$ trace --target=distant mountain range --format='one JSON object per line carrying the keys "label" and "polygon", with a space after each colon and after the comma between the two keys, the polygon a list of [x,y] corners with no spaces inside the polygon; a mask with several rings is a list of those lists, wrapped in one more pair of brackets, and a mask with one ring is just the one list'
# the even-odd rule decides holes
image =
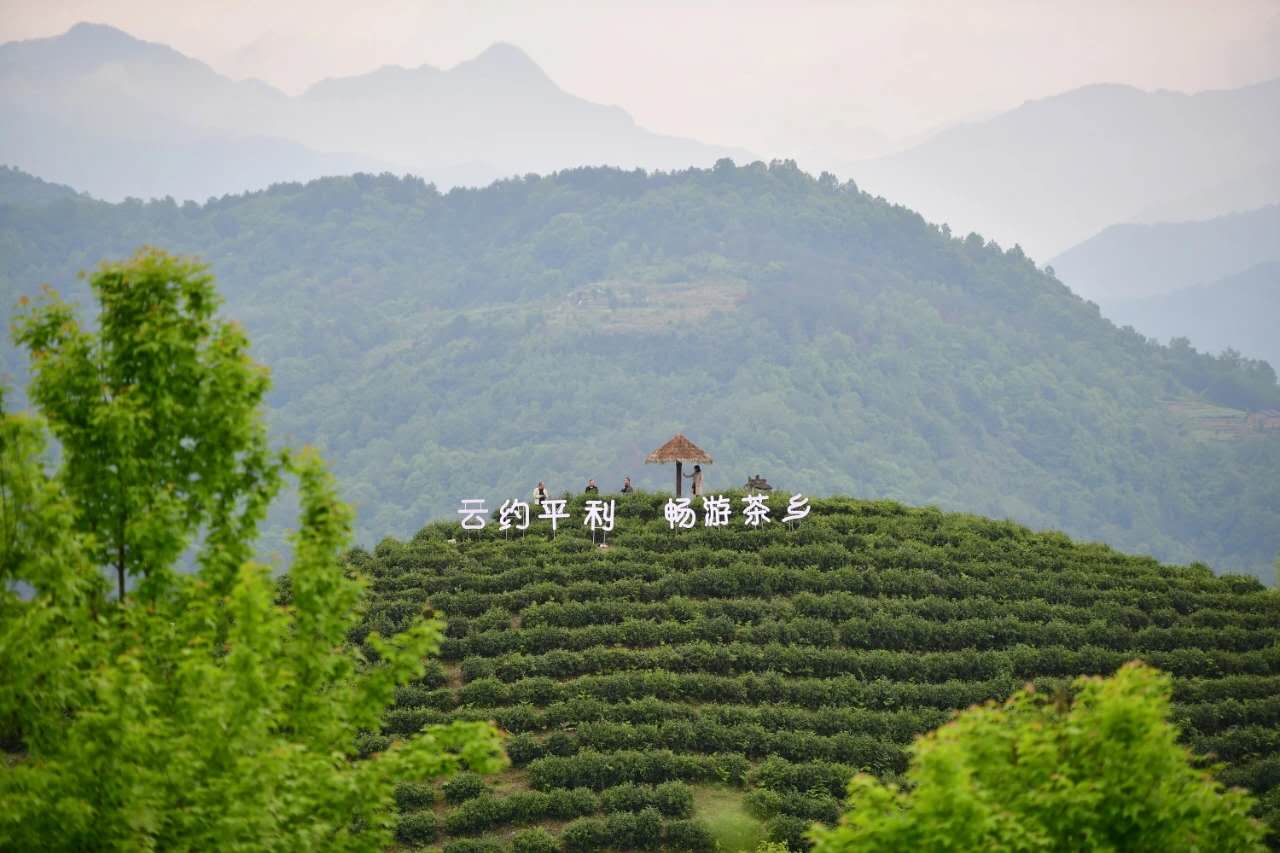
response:
{"label": "distant mountain range", "polygon": [[0,136],[0,160],[111,201],[129,196],[197,199],[331,174],[390,171],[415,173],[444,186],[487,183],[499,177],[590,164],[667,169],[709,164],[724,156],[744,157],[745,152],[644,131],[623,109],[591,103],[563,91],[520,49],[502,43],[451,69],[388,67],[357,77],[325,80],[295,98],[258,81],[233,81],[167,46],[141,41],[112,27],[80,23],[61,36],[0,44],[0,110],[5,114],[5,133]]}
{"label": "distant mountain range", "polygon": [[947,223],[960,234],[975,231],[1004,245],[1018,244],[1041,262],[1117,222],[1207,218],[1280,201],[1280,83],[1279,79],[1239,89],[1186,94],[1165,91],[1149,92],[1122,85],[1095,85],[1030,102],[993,118],[948,129],[906,152],[849,165],[840,172],[870,191],[920,211],[927,219]]}
{"label": "distant mountain range", "polygon": [[1220,352],[1230,348],[1247,357],[1267,360],[1273,367],[1280,368],[1280,261],[1269,261],[1213,282],[1139,300],[1117,302],[1104,308],[1105,315],[1120,325],[1131,325],[1145,334],[1166,341],[1176,337],[1186,337],[1201,351]]}
{"label": "distant mountain range", "polygon": [[1107,318],[1161,340],[1186,336],[1196,348],[1215,353],[1231,348],[1247,357],[1264,359],[1280,368],[1280,205],[1194,222],[1113,226],[1050,261],[1058,277],[1079,294],[1098,303]]}
{"label": "distant mountain range", "polygon": [[[484,185],[497,178],[594,164],[669,170],[709,164],[722,157],[751,160],[749,151],[648,132],[621,108],[588,102],[563,90],[515,45],[497,44],[453,69],[385,67],[366,74],[322,81],[295,97],[255,80],[234,81],[164,45],[144,42],[109,26],[79,23],[63,35],[0,45],[0,108],[5,114],[0,161],[112,201],[128,196],[196,199],[325,175],[388,171],[418,175],[442,187]],[[1040,262],[1116,223],[1201,219],[1280,202],[1280,79],[1243,88],[1190,95],[1113,85],[1090,86],[1034,101],[993,116],[947,127],[902,153],[842,165],[800,149],[792,155],[817,168],[829,168],[962,234],[973,230],[1008,247],[1017,244]],[[867,149],[866,129],[850,131],[833,118],[821,132],[845,139],[850,150]],[[813,148],[830,152],[832,138]]]}
{"label": "distant mountain range", "polygon": [[1210,283],[1243,271],[1261,263],[1280,260],[1280,203],[1254,210],[1201,221],[1149,224],[1122,224],[1112,226],[1049,261],[1060,279],[1080,295],[1104,305],[1165,294],[1191,286]]}

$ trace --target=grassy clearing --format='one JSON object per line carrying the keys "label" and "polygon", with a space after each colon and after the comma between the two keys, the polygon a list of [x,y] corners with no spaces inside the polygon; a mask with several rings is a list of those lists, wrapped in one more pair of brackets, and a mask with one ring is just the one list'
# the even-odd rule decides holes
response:
{"label": "grassy clearing", "polygon": [[744,791],[726,786],[717,785],[713,786],[699,786],[694,788],[694,815],[704,821],[719,844],[719,850],[734,853],[738,851],[752,851],[767,838],[763,823],[751,815],[746,809]]}

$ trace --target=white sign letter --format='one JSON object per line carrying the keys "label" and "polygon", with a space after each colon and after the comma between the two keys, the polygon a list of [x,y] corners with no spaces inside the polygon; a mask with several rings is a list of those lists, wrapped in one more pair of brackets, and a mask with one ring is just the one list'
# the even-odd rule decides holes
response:
{"label": "white sign letter", "polygon": [[811,508],[808,503],[808,499],[798,493],[791,496],[788,506],[786,515],[782,520],[784,523],[798,520],[805,518],[810,512]]}
{"label": "white sign letter", "polygon": [[765,494],[744,495],[743,514],[746,526],[757,527],[770,522],[770,510],[767,504],[769,496]]}
{"label": "white sign letter", "polygon": [[705,527],[728,526],[731,513],[731,506],[729,498],[717,495],[703,498],[704,522]]}
{"label": "white sign letter", "polygon": [[461,523],[462,528],[468,530],[477,530],[485,528],[487,511],[484,499],[463,499],[462,508],[456,511],[463,517]]}
{"label": "white sign letter", "polygon": [[504,531],[512,528],[512,519],[518,519],[519,523],[514,525],[515,529],[523,531],[529,527],[530,521],[530,509],[528,503],[516,500],[507,500],[501,505],[499,513],[500,530]]}
{"label": "white sign letter", "polygon": [[593,533],[599,528],[607,533],[614,529],[615,513],[616,508],[614,500],[605,501],[601,500],[587,500],[585,506],[587,515],[584,521],[584,526],[588,526]]}
{"label": "white sign letter", "polygon": [[671,530],[678,526],[682,528],[693,528],[696,523],[696,514],[690,505],[691,499],[687,498],[669,499],[664,508],[664,515],[669,524]]}
{"label": "white sign letter", "polygon": [[539,519],[549,519],[551,523],[552,532],[555,533],[557,529],[557,521],[563,519],[568,519],[569,515],[565,509],[567,502],[565,499],[548,499],[544,501]]}

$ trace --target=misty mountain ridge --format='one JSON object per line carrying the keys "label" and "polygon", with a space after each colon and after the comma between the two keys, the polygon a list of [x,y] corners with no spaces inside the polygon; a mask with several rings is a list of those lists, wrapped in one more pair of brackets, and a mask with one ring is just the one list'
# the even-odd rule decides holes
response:
{"label": "misty mountain ridge", "polygon": [[1079,294],[1103,306],[1170,293],[1196,285],[1214,282],[1269,261],[1280,261],[1280,203],[1202,221],[1113,225],[1049,261],[1059,278]]}
{"label": "misty mountain ridge", "polygon": [[39,205],[68,198],[86,197],[71,187],[46,181],[10,166],[0,164],[0,203],[12,205]]}
{"label": "misty mountain ridge", "polygon": [[[1187,216],[1203,218],[1259,205],[1257,176],[1271,176],[1276,164],[1275,140],[1280,133],[1280,78],[1237,89],[1184,94],[1165,90],[1150,92],[1119,84],[1092,85],[1026,103],[989,120],[956,126],[903,153],[849,165],[840,171],[872,191],[916,209],[931,220],[944,221],[959,232],[976,231],[1005,245],[1019,244],[1036,258],[1047,258],[1117,222]],[[1263,192],[1262,202],[1280,201]]]}
{"label": "misty mountain ridge", "polygon": [[1273,366],[1280,366],[1280,260],[1264,262],[1216,281],[1137,300],[1114,302],[1105,308],[1104,313],[1117,324],[1131,325],[1142,333],[1164,341],[1180,337],[1189,339],[1192,345],[1203,351],[1221,352],[1231,348],[1246,357],[1266,360]]}
{"label": "misty mountain ridge", "polygon": [[366,74],[322,81],[293,97],[257,80],[234,81],[164,45],[145,42],[107,25],[78,24],[61,36],[0,44],[0,109],[6,110],[8,131],[0,140],[0,160],[107,199],[146,197],[204,198],[329,174],[390,171],[416,173],[443,185],[487,183],[499,177],[593,163],[672,170],[744,152],[644,131],[622,108],[591,103],[562,91],[519,47],[500,43],[450,69],[386,67]]}
{"label": "misty mountain ridge", "polygon": [[1280,312],[1280,204],[1254,210],[1200,221],[1147,224],[1123,224],[1110,227],[1050,261],[1058,277],[1076,292],[1098,303],[1107,318],[1162,341],[1185,337],[1198,349],[1217,353],[1229,349],[1280,367],[1280,334],[1276,331]]}

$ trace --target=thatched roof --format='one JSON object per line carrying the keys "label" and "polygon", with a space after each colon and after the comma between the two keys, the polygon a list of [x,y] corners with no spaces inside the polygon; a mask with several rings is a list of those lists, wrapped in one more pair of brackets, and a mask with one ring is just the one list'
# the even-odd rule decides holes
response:
{"label": "thatched roof", "polygon": [[648,455],[645,460],[646,463],[657,463],[690,462],[704,464],[712,464],[713,460],[710,456],[694,444],[682,434],[677,434],[662,446]]}

